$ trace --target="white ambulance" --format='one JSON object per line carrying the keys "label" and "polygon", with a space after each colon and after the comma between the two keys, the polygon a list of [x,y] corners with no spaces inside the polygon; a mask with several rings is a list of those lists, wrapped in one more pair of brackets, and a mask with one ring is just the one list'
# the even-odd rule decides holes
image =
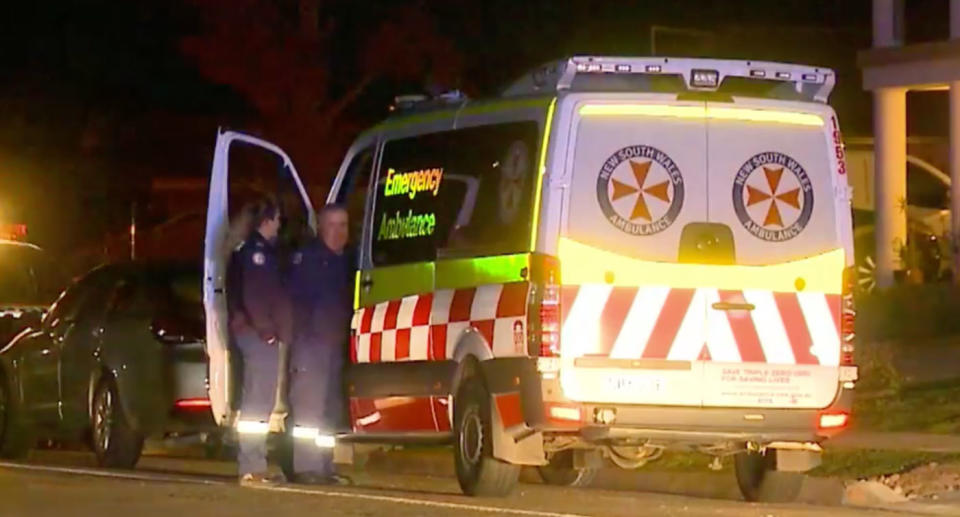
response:
{"label": "white ambulance", "polygon": [[[460,487],[469,495],[505,494],[516,484],[521,465],[537,466],[547,483],[584,486],[605,462],[636,469],[671,448],[691,449],[719,458],[732,458],[741,490],[748,500],[787,500],[796,496],[805,471],[818,465],[822,441],[846,427],[857,370],[853,364],[852,235],[849,195],[837,118],[827,102],[836,75],[829,69],[767,62],[660,58],[575,57],[536,69],[493,100],[476,101],[454,96],[400,104],[392,117],[361,135],[348,152],[325,202],[347,204],[357,228],[359,264],[346,385],[351,428],[338,442],[425,443],[452,445]],[[288,157],[274,145],[236,132],[219,134],[210,193],[205,283],[211,375],[210,393],[217,420],[229,426],[236,414],[224,298],[226,234],[232,146],[253,146],[278,157],[307,224],[311,205]]]}

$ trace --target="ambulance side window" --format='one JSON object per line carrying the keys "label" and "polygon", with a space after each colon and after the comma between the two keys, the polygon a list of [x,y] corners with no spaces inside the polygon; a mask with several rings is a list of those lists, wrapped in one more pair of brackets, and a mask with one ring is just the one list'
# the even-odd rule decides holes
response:
{"label": "ambulance side window", "polygon": [[335,202],[346,207],[349,217],[351,243],[359,243],[361,239],[366,201],[370,183],[370,178],[373,171],[373,148],[367,148],[355,154],[347,168],[342,184],[336,196]]}
{"label": "ambulance side window", "polygon": [[535,165],[538,124],[531,121],[465,128],[452,133],[448,149],[455,150],[447,159],[448,178],[441,193],[438,212],[449,218],[449,231],[438,242],[440,256],[461,257],[486,256],[522,252],[529,247],[535,180]]}
{"label": "ambulance side window", "polygon": [[377,178],[371,240],[372,259],[375,266],[384,266],[407,263],[431,261],[436,258],[436,240],[438,235],[447,235],[446,219],[437,213],[437,199],[441,191],[448,188],[445,165],[446,133],[437,133],[389,141],[385,144]]}

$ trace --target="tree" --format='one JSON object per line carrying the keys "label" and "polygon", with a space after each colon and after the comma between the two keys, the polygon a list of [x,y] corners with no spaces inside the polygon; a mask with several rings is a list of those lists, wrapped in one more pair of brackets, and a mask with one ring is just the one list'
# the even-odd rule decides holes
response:
{"label": "tree", "polygon": [[[201,73],[214,82],[228,85],[245,98],[253,109],[252,116],[243,121],[245,130],[255,132],[283,147],[295,161],[300,171],[310,182],[328,184],[346,146],[364,122],[349,113],[363,98],[373,84],[380,81],[408,81],[427,78],[432,82],[451,84],[459,73],[460,59],[452,44],[439,33],[433,19],[417,4],[398,8],[378,7],[364,8],[364,18],[356,23],[343,23],[357,7],[355,3],[316,0],[205,0],[191,0],[200,17],[200,32],[181,39],[181,49],[195,62]],[[336,74],[337,70],[347,70],[351,77],[343,83]]]}

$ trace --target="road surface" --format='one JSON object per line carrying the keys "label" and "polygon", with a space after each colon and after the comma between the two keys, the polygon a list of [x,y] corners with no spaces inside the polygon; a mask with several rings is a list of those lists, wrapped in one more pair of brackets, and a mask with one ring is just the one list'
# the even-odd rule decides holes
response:
{"label": "road surface", "polygon": [[808,505],[769,505],[658,494],[559,488],[523,483],[512,496],[501,499],[470,498],[460,495],[454,479],[366,473],[355,475],[356,485],[351,487],[319,488],[291,485],[267,489],[237,487],[232,474],[234,467],[231,463],[160,457],[145,457],[136,471],[107,471],[91,467],[92,459],[85,453],[43,451],[35,454],[29,463],[0,463],[0,517],[126,516],[137,517],[226,516],[235,517],[376,516],[399,517],[428,516],[582,517],[591,516],[716,516],[745,517],[858,516],[876,515],[878,511]]}

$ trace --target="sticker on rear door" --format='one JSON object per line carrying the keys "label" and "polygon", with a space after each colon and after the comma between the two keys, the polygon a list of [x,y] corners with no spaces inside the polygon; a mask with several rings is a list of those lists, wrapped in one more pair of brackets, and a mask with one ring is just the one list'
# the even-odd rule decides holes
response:
{"label": "sticker on rear door", "polygon": [[789,240],[800,234],[810,221],[814,203],[813,186],[804,168],[793,158],[778,152],[764,152],[753,156],[740,167],[735,178],[732,195],[735,211],[742,225],[757,238],[773,242],[781,242]]}
{"label": "sticker on rear door", "polygon": [[684,192],[684,181],[678,166],[666,153],[647,145],[635,145],[622,148],[606,159],[599,173],[597,183],[597,195],[600,206],[608,221],[625,233],[638,236],[652,235],[666,230],[676,219],[683,204]]}

